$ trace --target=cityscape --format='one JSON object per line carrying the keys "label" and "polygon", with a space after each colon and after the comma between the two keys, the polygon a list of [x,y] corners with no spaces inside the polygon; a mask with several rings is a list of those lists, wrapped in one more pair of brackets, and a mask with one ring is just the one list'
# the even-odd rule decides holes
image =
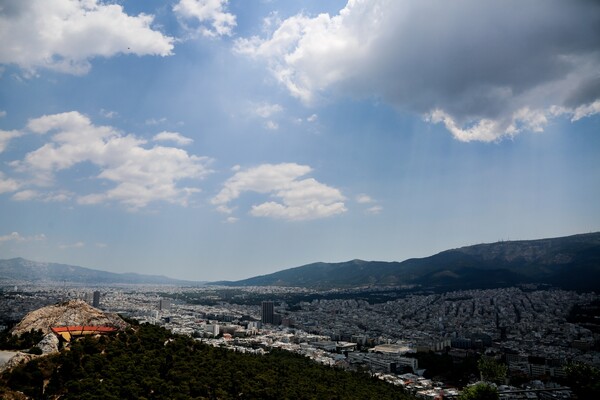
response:
{"label": "cityscape", "polygon": [[576,305],[599,304],[600,295],[528,286],[497,289],[456,291],[439,294],[408,294],[398,299],[370,303],[362,299],[364,292],[357,290],[351,299],[346,291],[340,297],[288,303],[290,298],[319,294],[303,288],[279,287],[231,287],[207,286],[193,287],[124,285],[120,287],[44,286],[25,284],[2,288],[0,312],[5,321],[18,321],[27,313],[43,306],[75,299],[86,302],[106,312],[119,314],[137,322],[161,326],[177,334],[186,335],[204,343],[236,352],[263,355],[277,348],[305,356],[320,364],[351,371],[364,370],[423,399],[458,397],[461,386],[480,381],[476,368],[468,375],[444,383],[441,377],[450,377],[449,371],[441,371],[434,377],[426,372],[432,368],[431,361],[421,359],[423,354],[450,357],[454,364],[463,364],[481,357],[490,357],[507,366],[505,384],[497,385],[502,399],[559,398],[574,399],[572,390],[562,384],[566,379],[565,365],[579,363],[600,367],[597,326],[572,322],[571,312]]}
{"label": "cityscape", "polygon": [[600,0],[295,0],[0,0],[0,400],[551,400],[599,400],[600,391]]}

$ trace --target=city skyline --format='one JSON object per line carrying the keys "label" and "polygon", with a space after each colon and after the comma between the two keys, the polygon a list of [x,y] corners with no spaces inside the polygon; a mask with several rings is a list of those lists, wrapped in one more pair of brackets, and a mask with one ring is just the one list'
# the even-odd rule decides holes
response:
{"label": "city skyline", "polygon": [[114,272],[137,272],[193,280],[237,280],[320,261],[336,262],[354,259],[400,261],[476,243],[564,236],[600,230],[600,77],[600,5],[587,1],[480,2],[468,0],[451,5],[438,1],[302,1],[298,2],[203,0],[88,2],[34,0],[17,4],[0,3],[0,259],[22,257],[37,261],[63,263]]}

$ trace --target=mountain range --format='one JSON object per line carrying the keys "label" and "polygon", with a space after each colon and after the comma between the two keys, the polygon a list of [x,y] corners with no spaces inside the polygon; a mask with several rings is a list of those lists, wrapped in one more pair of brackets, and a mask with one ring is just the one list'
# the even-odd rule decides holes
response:
{"label": "mountain range", "polygon": [[148,275],[133,273],[115,273],[76,266],[54,263],[48,263],[32,261],[21,258],[15,258],[11,259],[0,260],[0,284],[4,281],[13,280],[39,283],[50,282],[65,282],[92,285],[125,284],[164,284],[181,285],[198,284],[198,282],[193,282],[174,279],[165,276],[155,275]]}
{"label": "mountain range", "polygon": [[504,287],[520,284],[547,284],[557,287],[571,290],[600,291],[600,232],[563,237],[534,240],[507,241],[469,246],[445,251],[428,257],[408,259],[402,262],[388,262],[355,260],[337,263],[327,263],[319,262],[234,282],[217,282],[222,285],[241,286],[284,286],[322,288],[346,288],[362,286],[397,286],[408,285],[441,290],[449,290]]}
{"label": "mountain range", "polygon": [[[506,287],[521,284],[545,284],[564,289],[600,292],[600,232],[563,237],[534,240],[507,241],[469,246],[444,251],[428,257],[410,259],[400,262],[369,261],[357,260],[335,263],[318,262],[273,273],[237,281],[219,281],[211,284],[231,286],[280,286],[303,287],[318,289],[351,288],[370,286],[405,286],[436,290],[456,290]],[[126,284],[152,284],[197,285],[202,283],[174,279],[163,276],[128,273],[115,273],[64,264],[35,262],[20,258],[0,260],[0,283],[16,280],[40,283],[47,282],[67,282],[91,285]]]}

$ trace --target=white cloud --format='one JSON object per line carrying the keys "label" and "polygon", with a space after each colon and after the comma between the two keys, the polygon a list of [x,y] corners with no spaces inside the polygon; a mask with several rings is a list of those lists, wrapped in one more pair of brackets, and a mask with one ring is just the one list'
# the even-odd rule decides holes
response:
{"label": "white cloud", "polygon": [[3,172],[0,171],[0,194],[2,193],[13,192],[17,190],[21,187],[21,184],[15,180],[10,178],[6,178]]}
{"label": "white cloud", "polygon": [[231,217],[228,217],[225,221],[226,223],[230,223],[231,224],[236,223],[239,219],[235,217],[229,216]]}
{"label": "white cloud", "polygon": [[496,119],[480,119],[461,127],[452,116],[438,108],[427,115],[425,119],[433,123],[443,123],[446,128],[457,140],[465,142],[476,141],[490,142],[500,140],[506,137],[512,137],[524,131],[542,132],[551,119],[561,116],[568,116],[572,122],[600,113],[600,100],[574,108],[553,106],[543,109],[532,110],[526,107],[515,111],[512,115]]}
{"label": "white cloud", "polygon": [[282,105],[277,104],[263,103],[258,104],[253,104],[252,107],[254,113],[258,116],[265,119],[269,118],[275,114],[280,113],[283,109]]}
{"label": "white cloud", "polygon": [[146,125],[157,125],[165,122],[168,120],[164,117],[158,119],[154,118],[147,119],[145,122]]}
{"label": "white cloud", "polygon": [[[77,199],[80,204],[95,204],[114,201],[125,205],[131,209],[142,208],[155,201],[163,201],[186,205],[190,196],[200,190],[193,187],[181,187],[178,183],[185,180],[198,180],[210,173],[208,158],[191,155],[182,149],[160,146],[145,148],[145,141],[132,135],[125,135],[110,126],[95,126],[86,116],[74,111],[60,114],[48,115],[28,121],[27,130],[41,134],[54,132],[49,142],[38,149],[27,154],[23,160],[12,164],[18,171],[31,173],[37,186],[49,186],[53,184],[55,172],[68,169],[79,163],[88,162],[99,168],[98,179],[114,182],[115,186],[104,192],[81,195]],[[70,193],[63,191],[40,195],[41,199],[47,201],[60,201],[69,197]]]}
{"label": "white cloud", "polygon": [[173,132],[163,131],[154,136],[152,140],[155,141],[170,141],[182,146],[188,145],[192,143],[193,139],[184,136],[177,132]]}
{"label": "white cloud", "polygon": [[600,113],[600,100],[597,100],[592,103],[582,105],[574,109],[566,110],[566,113],[572,114],[571,121],[575,122],[574,121]]}
{"label": "white cloud", "polygon": [[62,190],[58,190],[60,191],[45,193],[41,199],[42,201],[47,202],[64,202],[69,200],[73,198],[74,194],[68,191]]}
{"label": "white cloud", "polygon": [[16,201],[27,201],[32,200],[38,197],[39,195],[38,191],[32,190],[25,190],[15,193],[12,197],[12,199]]}
{"label": "white cloud", "polygon": [[358,195],[357,195],[355,199],[357,203],[362,204],[368,205],[371,204],[371,206],[366,209],[364,213],[374,215],[381,213],[383,209],[383,207],[377,204],[376,200],[366,194],[362,193]]}
{"label": "white cloud", "polygon": [[77,248],[81,248],[85,247],[85,243],[80,241],[75,243],[69,244],[63,244],[59,245],[59,248],[65,250],[63,249]]}
{"label": "white cloud", "polygon": [[[226,36],[231,36],[236,25],[236,18],[233,14],[226,12],[228,0],[180,0],[173,8],[174,13],[179,17],[180,21],[185,28],[191,30],[195,30],[207,37]],[[194,29],[187,24],[188,20],[193,20],[199,25]]]}
{"label": "white cloud", "polygon": [[398,108],[428,116],[431,122],[441,122],[459,140],[493,141],[525,131],[543,131],[553,106],[570,109],[573,120],[600,113],[600,81],[598,74],[600,62],[598,19],[600,3],[587,1],[534,0],[526,3],[517,0],[493,1],[466,0],[458,3],[441,2],[437,0],[350,0],[337,15],[321,14],[314,16],[299,14],[271,24],[271,31],[263,37],[240,38],[236,41],[235,52],[266,61],[275,78],[294,96],[309,104],[324,96],[340,94],[356,97],[382,99]]}
{"label": "white cloud", "polygon": [[366,212],[367,214],[371,214],[375,215],[381,213],[381,212],[383,209],[383,207],[378,205],[376,205],[367,209]]}
{"label": "white cloud", "polygon": [[66,0],[30,0],[22,1],[3,2],[0,12],[0,64],[16,64],[33,75],[38,68],[46,68],[70,74],[86,74],[90,68],[90,59],[97,57],[111,57],[118,54],[153,55],[168,56],[172,53],[174,39],[152,29],[153,16],[145,14],[131,16],[125,13],[121,5],[91,0],[78,1]]}
{"label": "white cloud", "polygon": [[358,194],[360,195],[356,196],[356,201],[361,204],[365,204],[374,202],[374,201],[371,197],[366,194]]}
{"label": "white cloud", "polygon": [[18,192],[13,195],[12,199],[16,201],[27,201],[36,200],[46,202],[64,202],[69,200],[73,198],[73,193],[63,190],[52,192],[40,192],[36,190],[27,189]]}
{"label": "white cloud", "polygon": [[12,241],[16,242],[33,241],[41,241],[46,239],[46,236],[43,234],[39,234],[34,236],[26,237],[23,236],[17,232],[12,232],[12,233],[5,235],[0,236],[0,243],[5,242]]}
{"label": "white cloud", "polygon": [[3,110],[0,110],[0,118],[4,118],[7,114],[7,112]]}
{"label": "white cloud", "polygon": [[22,241],[25,239],[17,232],[12,232],[11,234],[5,235],[0,236],[0,244],[1,242],[14,241]]}
{"label": "white cloud", "polygon": [[99,242],[95,243],[95,245],[97,248],[106,248],[109,246],[106,243]]}
{"label": "white cloud", "polygon": [[265,127],[269,130],[276,130],[279,128],[279,124],[276,122],[270,120],[265,123]]}
{"label": "white cloud", "polygon": [[299,179],[312,171],[311,167],[292,163],[282,164],[264,164],[257,167],[241,170],[225,182],[221,191],[210,201],[218,207],[225,206],[229,211],[228,204],[239,197],[243,192],[254,192],[268,195],[276,200],[252,206],[250,213],[254,216],[270,217],[291,220],[307,220],[326,217],[346,212],[344,202],[345,198],[338,189],[323,184],[312,178]]}
{"label": "white cloud", "polygon": [[317,121],[318,117],[317,114],[314,114],[310,115],[307,119],[308,122],[313,122]]}
{"label": "white cloud", "polygon": [[118,116],[118,113],[115,111],[113,111],[102,109],[101,108],[100,113],[101,115],[106,118],[110,119],[114,118]]}
{"label": "white cloud", "polygon": [[17,130],[9,130],[11,131],[0,130],[0,153],[4,152],[4,151],[8,145],[8,144],[11,140],[12,139],[22,136],[22,132],[21,132]]}

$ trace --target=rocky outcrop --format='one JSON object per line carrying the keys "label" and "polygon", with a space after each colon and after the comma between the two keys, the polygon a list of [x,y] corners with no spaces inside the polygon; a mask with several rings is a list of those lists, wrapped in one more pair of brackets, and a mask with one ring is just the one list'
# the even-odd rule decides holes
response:
{"label": "rocky outcrop", "polygon": [[38,309],[27,314],[11,331],[13,335],[18,335],[31,330],[40,330],[46,335],[51,333],[51,327],[78,325],[107,326],[113,326],[122,329],[126,328],[128,324],[115,314],[105,313],[93,307],[81,300],[72,300],[67,302],[49,306]]}
{"label": "rocky outcrop", "polygon": [[57,336],[52,333],[48,333],[36,346],[42,350],[42,354],[50,354],[55,353],[59,351],[59,340]]}
{"label": "rocky outcrop", "polygon": [[0,373],[6,370],[11,369],[21,364],[26,363],[41,356],[22,352],[18,352],[4,364],[0,366]]}

